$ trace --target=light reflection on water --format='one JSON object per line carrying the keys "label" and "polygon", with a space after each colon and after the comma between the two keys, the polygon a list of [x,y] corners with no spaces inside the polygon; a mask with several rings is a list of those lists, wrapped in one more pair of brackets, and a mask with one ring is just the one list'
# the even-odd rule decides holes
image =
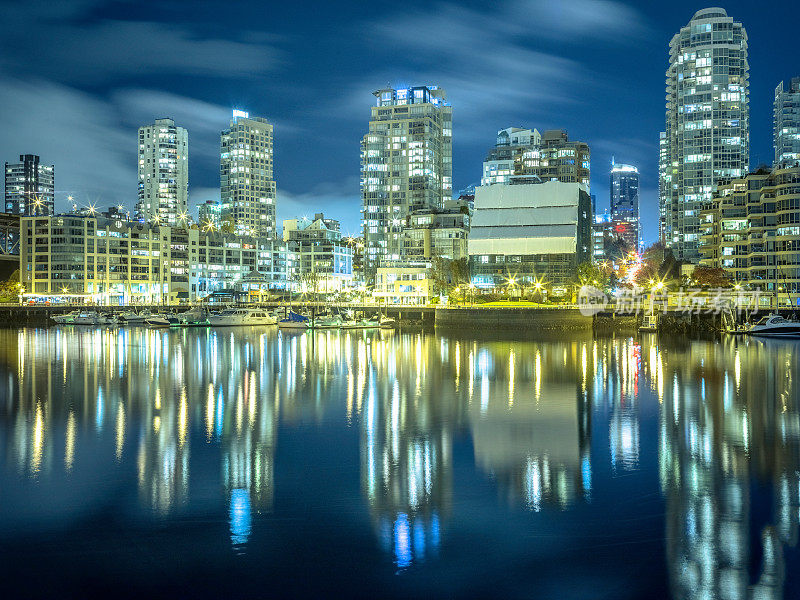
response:
{"label": "light reflection on water", "polygon": [[[304,450],[279,455],[279,431],[301,427],[341,430],[358,441],[359,461],[342,456],[342,474],[355,469],[376,547],[402,572],[418,565],[434,569],[448,560],[448,529],[461,530],[472,498],[459,490],[454,447],[466,439],[472,446],[474,472],[494,489],[496,510],[528,511],[530,516],[561,513],[602,521],[610,506],[631,500],[624,478],[653,476],[659,483],[652,491],[663,499],[662,538],[645,540],[666,558],[668,588],[675,598],[783,598],[788,558],[795,567],[800,505],[800,419],[796,378],[800,370],[797,343],[748,340],[659,342],[655,337],[522,342],[441,335],[330,331],[285,335],[272,329],[90,330],[66,329],[0,331],[0,470],[0,489],[32,482],[39,485],[89,472],[108,457],[122,486],[135,486],[139,509],[156,522],[179,518],[195,505],[197,490],[224,503],[230,550],[245,556],[259,520],[280,512],[276,462],[283,460],[297,471],[310,467]],[[766,512],[752,496],[754,485],[771,493],[766,517],[753,530],[752,512]],[[634,519],[632,545],[621,554],[637,551]],[[13,530],[26,528],[17,518]],[[346,509],[358,513],[358,501]]]}

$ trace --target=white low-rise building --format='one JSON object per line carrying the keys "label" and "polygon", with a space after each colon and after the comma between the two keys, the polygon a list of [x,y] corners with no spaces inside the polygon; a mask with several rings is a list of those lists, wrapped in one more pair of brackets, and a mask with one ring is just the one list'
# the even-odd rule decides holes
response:
{"label": "white low-rise building", "polygon": [[591,200],[584,184],[549,181],[544,183],[481,186],[476,189],[475,205],[468,245],[474,284],[480,287],[496,287],[510,282],[525,286],[543,280],[552,284],[563,285],[569,283],[578,264],[591,260]]}

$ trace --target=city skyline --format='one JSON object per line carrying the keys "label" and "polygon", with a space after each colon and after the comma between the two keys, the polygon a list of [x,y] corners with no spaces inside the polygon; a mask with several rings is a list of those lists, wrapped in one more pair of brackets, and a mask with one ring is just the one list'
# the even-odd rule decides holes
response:
{"label": "city skyline", "polygon": [[[501,127],[563,128],[592,147],[592,188],[598,195],[598,212],[608,205],[605,166],[611,158],[640,167],[643,237],[646,244],[657,240],[657,173],[658,133],[663,127],[663,79],[671,36],[706,4],[676,3],[668,9],[611,2],[583,2],[569,8],[534,2],[504,2],[491,14],[483,4],[416,6],[390,26],[363,17],[352,8],[342,8],[337,19],[348,19],[347,27],[373,26],[362,41],[322,39],[295,53],[301,39],[292,27],[282,36],[264,31],[226,36],[207,27],[212,15],[201,10],[176,27],[174,8],[166,8],[155,21],[145,8],[126,10],[102,3],[61,6],[58,25],[47,22],[45,9],[21,11],[4,6],[8,23],[40,23],[39,31],[52,33],[64,52],[46,64],[23,47],[0,71],[5,121],[0,149],[8,162],[21,153],[36,153],[59,170],[55,210],[65,210],[69,194],[82,204],[135,205],[136,162],[132,141],[138,127],[166,114],[188,129],[192,137],[190,209],[219,194],[218,138],[234,107],[265,116],[275,127],[278,220],[324,209],[342,220],[344,232],[359,232],[359,145],[374,90],[386,85],[441,85],[454,109],[454,192],[479,181],[487,143]],[[798,75],[774,56],[788,56],[790,27],[776,19],[780,6],[766,13],[738,1],[722,4],[731,17],[747,26],[750,39],[751,91],[751,167],[772,162],[772,104],[777,83]],[[98,68],[80,57],[108,36],[112,26],[148,39],[159,37],[161,46],[133,57],[118,49]],[[411,53],[401,34],[403,27],[417,27],[424,42],[418,54]],[[310,178],[304,165],[310,150],[304,139],[311,131],[315,134],[317,174]],[[321,28],[333,8],[321,6],[311,16],[311,28]],[[275,14],[275,32],[297,15],[284,6]],[[525,15],[514,28],[506,28],[504,18],[519,9]],[[87,129],[84,117],[90,110],[96,117]],[[73,159],[85,155],[100,169]],[[170,60],[157,59],[160,52],[174,52]],[[18,39],[10,30],[3,40],[7,43]],[[497,56],[506,56],[505,66],[496,67]]]}

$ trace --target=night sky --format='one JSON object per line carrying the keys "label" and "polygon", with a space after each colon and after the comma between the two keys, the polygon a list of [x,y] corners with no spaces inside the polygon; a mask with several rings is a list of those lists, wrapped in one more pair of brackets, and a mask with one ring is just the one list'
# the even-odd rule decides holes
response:
{"label": "night sky", "polygon": [[[366,129],[374,90],[387,85],[438,85],[446,89],[454,111],[454,190],[479,182],[482,160],[500,127],[567,128],[571,138],[589,142],[592,153],[592,188],[600,208],[608,206],[608,174],[611,158],[639,166],[642,176],[641,202],[646,242],[657,238],[657,145],[664,122],[665,73],[670,37],[705,5],[688,2],[631,3],[583,0],[514,0],[491,2],[175,2],[108,2],[86,0],[53,2],[0,2],[0,160],[12,162],[22,153],[33,153],[56,165],[56,211],[67,209],[67,194],[82,203],[134,205],[136,197],[136,128],[166,115],[190,131],[190,205],[219,197],[219,132],[226,127],[233,107],[267,118],[275,125],[275,163],[279,220],[323,210],[351,232],[359,228],[359,142]],[[777,82],[800,74],[796,1],[778,2],[728,2],[722,6],[748,29],[751,73],[751,167],[772,161],[772,102]]]}

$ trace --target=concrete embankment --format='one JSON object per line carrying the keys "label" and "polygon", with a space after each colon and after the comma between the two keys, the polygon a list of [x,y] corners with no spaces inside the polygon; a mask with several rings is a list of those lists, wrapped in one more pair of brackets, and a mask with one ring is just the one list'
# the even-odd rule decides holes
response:
{"label": "concrete embankment", "polygon": [[538,332],[575,331],[592,331],[593,321],[592,316],[585,316],[577,309],[568,308],[560,309],[521,307],[507,307],[441,307],[436,309],[435,320],[437,329],[448,330],[511,331]]}

